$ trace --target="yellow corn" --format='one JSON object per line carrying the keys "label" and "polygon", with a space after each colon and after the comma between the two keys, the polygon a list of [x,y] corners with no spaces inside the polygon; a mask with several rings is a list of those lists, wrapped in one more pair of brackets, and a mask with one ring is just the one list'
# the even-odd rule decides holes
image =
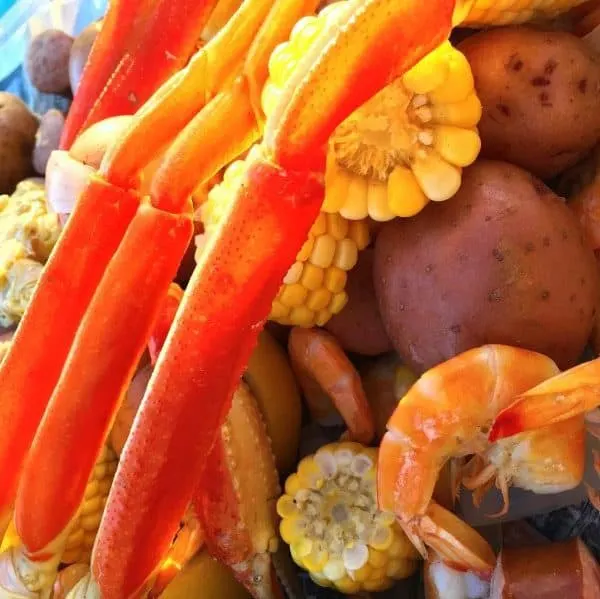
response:
{"label": "yellow corn", "polygon": [[286,493],[278,499],[277,510],[281,518],[280,531],[282,538],[290,547],[291,554],[295,562],[310,573],[312,579],[319,585],[333,587],[344,593],[356,593],[362,591],[380,591],[392,585],[393,581],[410,576],[417,568],[418,553],[397,524],[393,514],[378,511],[376,499],[376,472],[377,450],[356,443],[340,442],[324,446],[313,455],[303,459],[298,466],[298,470],[287,479],[285,487]]}
{"label": "yellow corn", "polygon": [[[476,128],[481,116],[481,105],[475,93],[473,76],[466,58],[448,43],[444,43],[403,76],[385,88],[351,115],[335,131],[329,141],[326,175],[326,195],[322,210],[328,213],[337,213],[349,220],[361,220],[368,216],[378,221],[387,221],[397,216],[408,217],[418,213],[430,200],[443,201],[453,196],[460,187],[462,168],[472,163],[480,152],[480,139]],[[351,4],[352,0],[330,4],[315,17],[304,17],[294,27],[289,40],[276,48],[269,61],[269,78],[262,92],[262,108],[269,116],[280,97],[281,91],[300,60],[326,24],[336,20]]]}
{"label": "yellow corn", "polygon": [[[461,23],[472,27],[491,25],[502,25],[523,23],[532,20],[553,18],[584,2],[586,0],[506,0],[502,1],[496,0],[468,0],[460,3],[459,8],[466,16]],[[468,5],[472,5],[469,10]]]}
{"label": "yellow corn", "polygon": [[[369,244],[369,232],[367,223],[363,221],[350,221],[338,214],[327,214],[322,212],[311,229],[308,238],[285,277],[282,285],[272,305],[270,319],[281,324],[308,327],[316,325],[322,326],[345,306],[347,299],[345,289],[348,271],[352,269],[357,261],[358,252]],[[225,214],[245,172],[245,161],[235,161],[225,172],[223,182],[212,188],[200,212],[206,235],[210,235]],[[252,159],[255,152],[251,151],[248,158]]]}
{"label": "yellow corn", "polygon": [[109,447],[105,446],[95,465],[93,473],[88,482],[85,493],[85,497],[75,522],[66,543],[66,548],[61,561],[66,564],[77,563],[89,563],[92,548],[115,472],[117,467],[118,459],[116,455]]}

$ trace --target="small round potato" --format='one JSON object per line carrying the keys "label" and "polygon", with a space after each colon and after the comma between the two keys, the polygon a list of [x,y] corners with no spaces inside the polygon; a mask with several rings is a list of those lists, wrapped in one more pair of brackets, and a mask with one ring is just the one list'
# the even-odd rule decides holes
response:
{"label": "small round potato", "polygon": [[0,194],[12,193],[18,182],[33,174],[32,159],[32,153],[35,141],[35,137],[39,122],[37,118],[19,98],[7,92],[0,92]]}
{"label": "small round potato", "polygon": [[390,351],[393,347],[384,329],[381,319],[373,284],[373,269],[374,251],[369,248],[360,253],[357,265],[349,274],[346,289],[349,298],[347,304],[340,313],[332,317],[325,327],[328,331],[334,335],[344,350],[364,355],[374,356]]}
{"label": "small round potato", "polygon": [[69,60],[71,48],[73,44],[73,38],[60,30],[51,30],[45,31],[33,38],[28,49],[26,59],[26,70],[32,84],[40,91],[44,93],[62,94],[69,91],[70,87],[69,74]]}
{"label": "small round potato", "polygon": [[470,36],[457,46],[470,62],[478,95],[484,108],[479,127],[482,144],[482,157],[508,161],[522,167],[544,179],[552,177],[574,164],[600,140],[600,61],[579,38],[569,33],[557,31],[544,31],[522,26],[515,26],[489,30]]}
{"label": "small round potato", "polygon": [[399,355],[419,373],[468,349],[488,343],[501,343],[538,351],[551,357],[563,369],[574,365],[582,353],[592,329],[600,286],[594,255],[586,243],[577,221],[565,204],[537,178],[511,164],[492,161],[480,161],[464,171],[463,184],[457,195],[442,204],[432,204],[415,218],[387,222],[375,244],[374,282],[384,326]]}

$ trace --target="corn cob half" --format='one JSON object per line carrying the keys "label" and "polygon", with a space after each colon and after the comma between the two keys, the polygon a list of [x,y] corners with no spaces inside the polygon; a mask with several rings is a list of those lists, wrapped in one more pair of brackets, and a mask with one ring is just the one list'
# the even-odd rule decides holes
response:
{"label": "corn cob half", "polygon": [[[476,126],[481,116],[481,105],[475,93],[473,76],[466,57],[446,42],[420,62],[401,78],[397,79],[357,110],[338,127],[330,139],[326,175],[326,195],[322,210],[328,213],[338,213],[347,219],[358,220],[368,216],[378,221],[386,221],[398,216],[408,217],[418,213],[429,200],[442,201],[452,197],[460,187],[462,168],[472,163],[480,152],[480,141]],[[304,17],[294,27],[289,40],[275,48],[269,62],[269,78],[261,94],[264,113],[269,115],[277,104],[282,90],[299,61],[323,29],[336,22],[342,12],[352,6],[352,0],[330,4],[315,17]]]}
{"label": "corn cob half", "polygon": [[[350,221],[338,214],[327,214],[322,212],[311,229],[308,238],[286,276],[271,309],[270,319],[281,324],[308,327],[324,324],[344,307],[348,299],[345,291],[347,272],[355,266],[359,252],[369,244],[369,230],[366,221]],[[205,235],[210,236],[227,211],[246,170],[246,161],[239,160],[231,164],[225,172],[222,183],[212,188],[200,210],[201,219],[205,228]],[[248,160],[252,161],[256,151],[253,147],[248,156]]]}
{"label": "corn cob half", "polygon": [[480,27],[480,26],[517,24],[539,19],[551,19],[581,4],[587,0],[473,0],[462,3],[467,5],[471,2],[472,6],[462,24],[471,27]]}
{"label": "corn cob half", "polygon": [[290,547],[292,557],[297,564],[308,571],[312,579],[321,586],[333,587],[344,593],[355,593],[361,591],[380,591],[391,586],[393,581],[410,576],[417,568],[418,553],[395,521],[394,514],[378,511],[376,499],[376,473],[377,449],[365,447],[357,443],[340,442],[323,446],[314,455],[306,457],[299,463],[297,472],[288,477],[285,486],[285,494],[278,500],[277,509],[282,519],[280,526],[281,537]]}

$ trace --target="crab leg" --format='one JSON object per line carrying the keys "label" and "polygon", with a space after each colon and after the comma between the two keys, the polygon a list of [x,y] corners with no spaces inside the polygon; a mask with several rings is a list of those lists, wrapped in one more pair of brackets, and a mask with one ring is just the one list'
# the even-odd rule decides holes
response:
{"label": "crab leg", "polygon": [[[274,0],[245,0],[225,27],[205,46],[195,54],[186,68],[171,77],[139,111],[135,123],[107,156],[103,169],[110,181],[128,182],[187,125],[187,133],[178,136],[178,146],[171,149],[171,155],[188,156],[194,163],[194,169],[189,165],[182,165],[182,171],[191,175],[195,184],[205,181],[223,166],[245,150],[260,137],[259,122],[263,119],[260,104],[260,92],[266,80],[268,58],[277,44],[287,39],[292,28],[299,18],[314,11],[318,0]],[[228,135],[223,135],[222,122],[228,122]],[[173,184],[171,180],[166,182],[166,188]]]}
{"label": "crab leg", "polygon": [[101,30],[90,57],[90,67],[86,71],[64,127],[61,142],[61,149],[68,149],[78,134],[93,124],[112,116],[132,114],[154,93],[158,86],[183,67],[196,48],[196,44],[218,0],[137,0],[133,2],[122,0],[112,5],[106,20],[109,27]]}
{"label": "crab leg", "polygon": [[0,366],[0,379],[2,383],[0,414],[3,422],[9,423],[0,439],[0,470],[2,477],[0,488],[0,532],[5,528],[14,498],[18,479],[26,455],[52,392],[57,382],[80,321],[96,289],[108,262],[118,246],[138,207],[138,200],[134,194],[108,185],[93,177],[87,192],[80,200],[45,268],[29,307],[14,337],[12,345]]}
{"label": "crab leg", "polygon": [[[128,597],[140,590],[165,553],[186,505],[192,495],[195,481],[231,405],[231,397],[283,278],[301,247],[319,211],[323,197],[322,176],[309,168],[308,154],[324,155],[322,145],[341,120],[395,76],[409,68],[444,40],[450,32],[454,1],[440,0],[433,2],[382,0],[369,0],[317,44],[301,70],[304,76],[281,102],[292,101],[282,117],[281,130],[273,123],[267,152],[279,159],[280,166],[272,163],[269,155],[251,165],[226,220],[209,243],[189,285],[154,372],[120,462],[94,552],[92,571],[105,599]],[[132,541],[125,548],[120,540],[124,537]],[[331,102],[321,105],[320,94]],[[121,557],[116,564],[113,556],[117,550]],[[152,456],[144,449],[153,446]],[[363,75],[357,79],[352,69]],[[201,431],[195,424],[203,421]]]}
{"label": "crab leg", "polygon": [[521,432],[539,428],[562,421],[600,406],[600,358],[597,359],[578,365],[545,381],[517,397],[513,404],[499,413],[489,433],[489,439],[493,442],[499,439],[512,436]]}

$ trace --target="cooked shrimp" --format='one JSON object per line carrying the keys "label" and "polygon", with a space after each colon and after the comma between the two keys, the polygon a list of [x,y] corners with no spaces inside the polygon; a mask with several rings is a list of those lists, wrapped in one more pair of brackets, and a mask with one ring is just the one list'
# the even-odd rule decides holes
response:
{"label": "cooked shrimp", "polygon": [[375,431],[373,416],[358,373],[333,336],[321,329],[306,329],[296,326],[290,333],[288,348],[292,365],[310,408],[314,412],[323,411],[323,403],[322,390],[326,394],[341,415],[348,428],[349,438],[367,445],[372,441]]}
{"label": "cooked shrimp", "polygon": [[[480,456],[484,466],[479,483],[485,484],[493,478],[499,478],[502,485],[514,484],[536,491],[542,489],[565,490],[579,484],[583,473],[583,418],[570,424],[574,432],[569,440],[561,440],[562,431],[547,429],[536,437],[525,435],[503,446],[491,447],[487,437],[488,430],[497,414],[511,403],[518,394],[558,373],[558,368],[550,358],[536,352],[500,345],[488,345],[465,352],[426,372],[413,386],[399,404],[388,423],[388,429],[380,448],[378,474],[379,501],[381,508],[395,512],[405,531],[422,554],[426,555],[425,545],[433,547],[447,560],[465,569],[489,573],[493,567],[493,559],[474,560],[469,544],[476,541],[476,533],[454,539],[455,549],[449,555],[447,541],[426,533],[431,527],[430,513],[432,495],[441,469],[448,460],[474,454]],[[455,548],[462,545],[462,554]]]}

